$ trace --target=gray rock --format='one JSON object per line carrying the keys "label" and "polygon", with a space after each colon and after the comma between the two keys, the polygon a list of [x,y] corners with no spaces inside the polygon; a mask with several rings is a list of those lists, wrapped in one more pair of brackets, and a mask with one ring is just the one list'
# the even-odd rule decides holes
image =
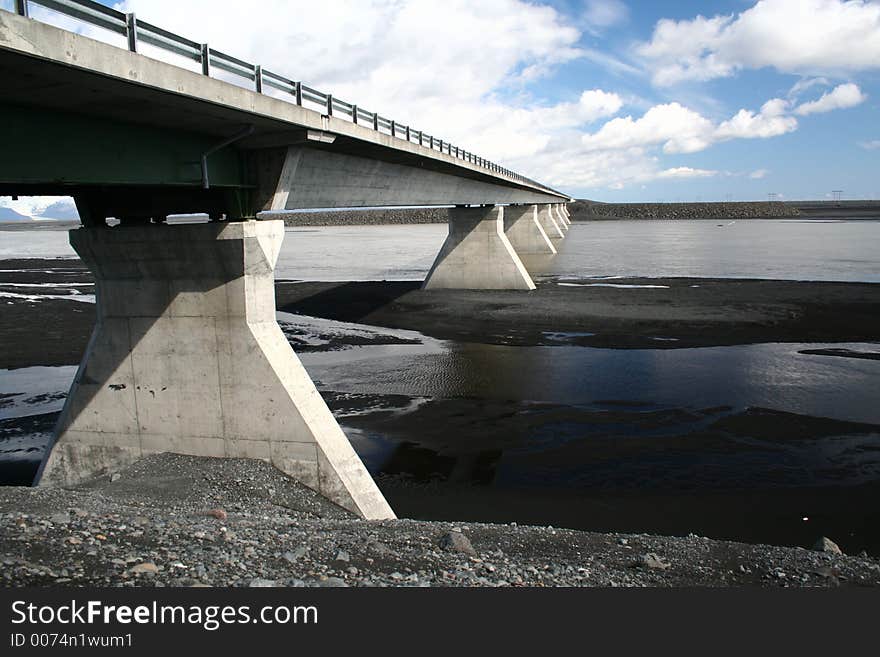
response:
{"label": "gray rock", "polygon": [[440,547],[446,550],[457,552],[473,556],[476,556],[477,554],[470,541],[464,534],[459,531],[452,531],[445,534],[440,538],[439,543]]}
{"label": "gray rock", "polygon": [[642,555],[636,565],[652,569],[663,570],[670,568],[670,563],[665,561],[655,553],[648,553],[643,555]]}
{"label": "gray rock", "polygon": [[838,545],[827,537],[821,536],[811,548],[816,551],[827,553],[842,555],[843,553]]}
{"label": "gray rock", "polygon": [[290,563],[294,563],[303,557],[307,553],[307,549],[302,546],[300,546],[291,551],[287,551],[282,554],[282,558]]}
{"label": "gray rock", "polygon": [[319,580],[317,583],[317,586],[322,587],[348,587],[348,585],[343,579],[336,577],[328,577],[328,578]]}
{"label": "gray rock", "polygon": [[272,588],[281,586],[277,581],[273,580],[266,579],[260,578],[253,578],[249,583],[249,587],[256,588]]}
{"label": "gray rock", "polygon": [[133,574],[154,574],[158,572],[158,568],[155,563],[149,562],[143,562],[145,563],[140,563],[130,568],[129,572]]}
{"label": "gray rock", "polygon": [[344,550],[338,550],[334,558],[334,561],[341,562],[350,562],[350,556],[348,552]]}
{"label": "gray rock", "polygon": [[375,540],[370,540],[367,544],[367,549],[378,556],[385,556],[392,552],[385,544]]}

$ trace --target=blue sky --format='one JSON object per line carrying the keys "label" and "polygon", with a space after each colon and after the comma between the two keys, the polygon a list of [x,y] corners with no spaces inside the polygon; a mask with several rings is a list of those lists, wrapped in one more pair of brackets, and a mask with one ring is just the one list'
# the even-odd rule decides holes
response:
{"label": "blue sky", "polygon": [[[798,0],[649,2],[633,0],[335,0],[255,0],[252,4],[233,0],[127,0],[113,5],[155,24],[217,48],[439,136],[578,197],[609,201],[767,200],[769,193],[784,199],[823,199],[840,189],[844,198],[880,198],[880,0]],[[105,40],[109,35],[78,27],[41,9],[32,15]],[[33,212],[50,201],[0,199],[0,204]]]}

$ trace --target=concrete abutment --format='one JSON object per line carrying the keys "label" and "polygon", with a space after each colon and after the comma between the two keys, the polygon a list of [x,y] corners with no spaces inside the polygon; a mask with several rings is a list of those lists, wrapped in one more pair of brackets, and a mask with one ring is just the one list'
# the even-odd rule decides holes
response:
{"label": "concrete abutment", "polygon": [[176,225],[123,225],[113,228],[82,228],[70,231],[71,244],[96,277],[97,322],[60,419],[56,439],[37,476],[41,485],[71,485],[120,468],[145,455],[166,451],[203,456],[261,458],[364,519],[384,519],[396,517],[294,353],[275,318],[274,269],[284,235],[282,220]]}

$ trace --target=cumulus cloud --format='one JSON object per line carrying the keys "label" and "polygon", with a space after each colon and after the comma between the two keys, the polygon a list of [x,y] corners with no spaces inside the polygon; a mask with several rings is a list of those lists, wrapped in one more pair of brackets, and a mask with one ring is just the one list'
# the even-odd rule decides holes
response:
{"label": "cumulus cloud", "polygon": [[838,109],[849,108],[857,105],[865,101],[867,97],[856,84],[851,83],[847,83],[835,87],[832,91],[824,93],[819,99],[801,104],[794,110],[796,114],[803,116],[816,113],[824,113]]}
{"label": "cumulus cloud", "polygon": [[588,150],[616,149],[651,146],[661,144],[664,153],[691,153],[703,150],[715,143],[732,139],[767,138],[787,133],[797,128],[797,119],[785,114],[789,103],[781,99],[771,99],[764,104],[758,113],[743,108],[731,118],[716,125],[697,112],[674,102],[652,107],[641,118],[635,119],[630,116],[616,118],[604,124],[597,132],[584,135],[580,140]]}
{"label": "cumulus cloud", "polygon": [[861,0],[762,0],[740,14],[708,18],[701,16],[688,20],[662,19],[656,24],[651,41],[639,45],[636,50],[648,63],[655,84],[665,86],[688,80],[705,80],[729,76],[739,70],[772,67],[781,72],[803,75],[845,75],[860,71],[880,69],[880,4]]}
{"label": "cumulus cloud", "polygon": [[764,179],[769,172],[770,171],[764,168],[755,170],[748,174],[749,179]]}
{"label": "cumulus cloud", "polygon": [[787,105],[786,101],[779,99],[772,99],[763,105],[758,114],[743,108],[730,119],[721,123],[715,131],[715,138],[720,141],[738,138],[766,138],[781,135],[796,130],[798,125],[797,120],[793,117],[784,115]]}
{"label": "cumulus cloud", "polygon": [[859,144],[861,147],[867,150],[876,150],[880,149],[880,140],[871,140],[867,141],[864,141]]}

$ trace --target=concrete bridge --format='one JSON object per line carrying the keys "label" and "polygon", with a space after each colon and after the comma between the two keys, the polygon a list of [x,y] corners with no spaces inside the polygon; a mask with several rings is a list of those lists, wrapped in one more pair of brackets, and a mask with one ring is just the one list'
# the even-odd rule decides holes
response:
{"label": "concrete bridge", "polygon": [[[0,175],[0,195],[71,195],[84,227],[70,231],[70,243],[95,275],[98,320],[59,421],[56,440],[36,479],[43,485],[69,485],[117,469],[145,454],[168,451],[209,456],[262,458],[361,517],[378,519],[395,517],[312,383],[275,320],[274,269],[284,234],[283,221],[256,218],[263,211],[313,208],[450,205],[449,234],[425,282],[425,289],[453,288],[530,290],[535,288],[530,271],[555,254],[569,226],[566,195],[440,139],[168,31],[89,0],[16,0],[16,13],[0,10],[0,123],[4,130]],[[35,7],[49,8],[116,34],[125,48],[108,44],[28,18]],[[168,225],[169,214],[207,213],[208,224]],[[144,56],[145,45],[178,56],[189,68]]]}

